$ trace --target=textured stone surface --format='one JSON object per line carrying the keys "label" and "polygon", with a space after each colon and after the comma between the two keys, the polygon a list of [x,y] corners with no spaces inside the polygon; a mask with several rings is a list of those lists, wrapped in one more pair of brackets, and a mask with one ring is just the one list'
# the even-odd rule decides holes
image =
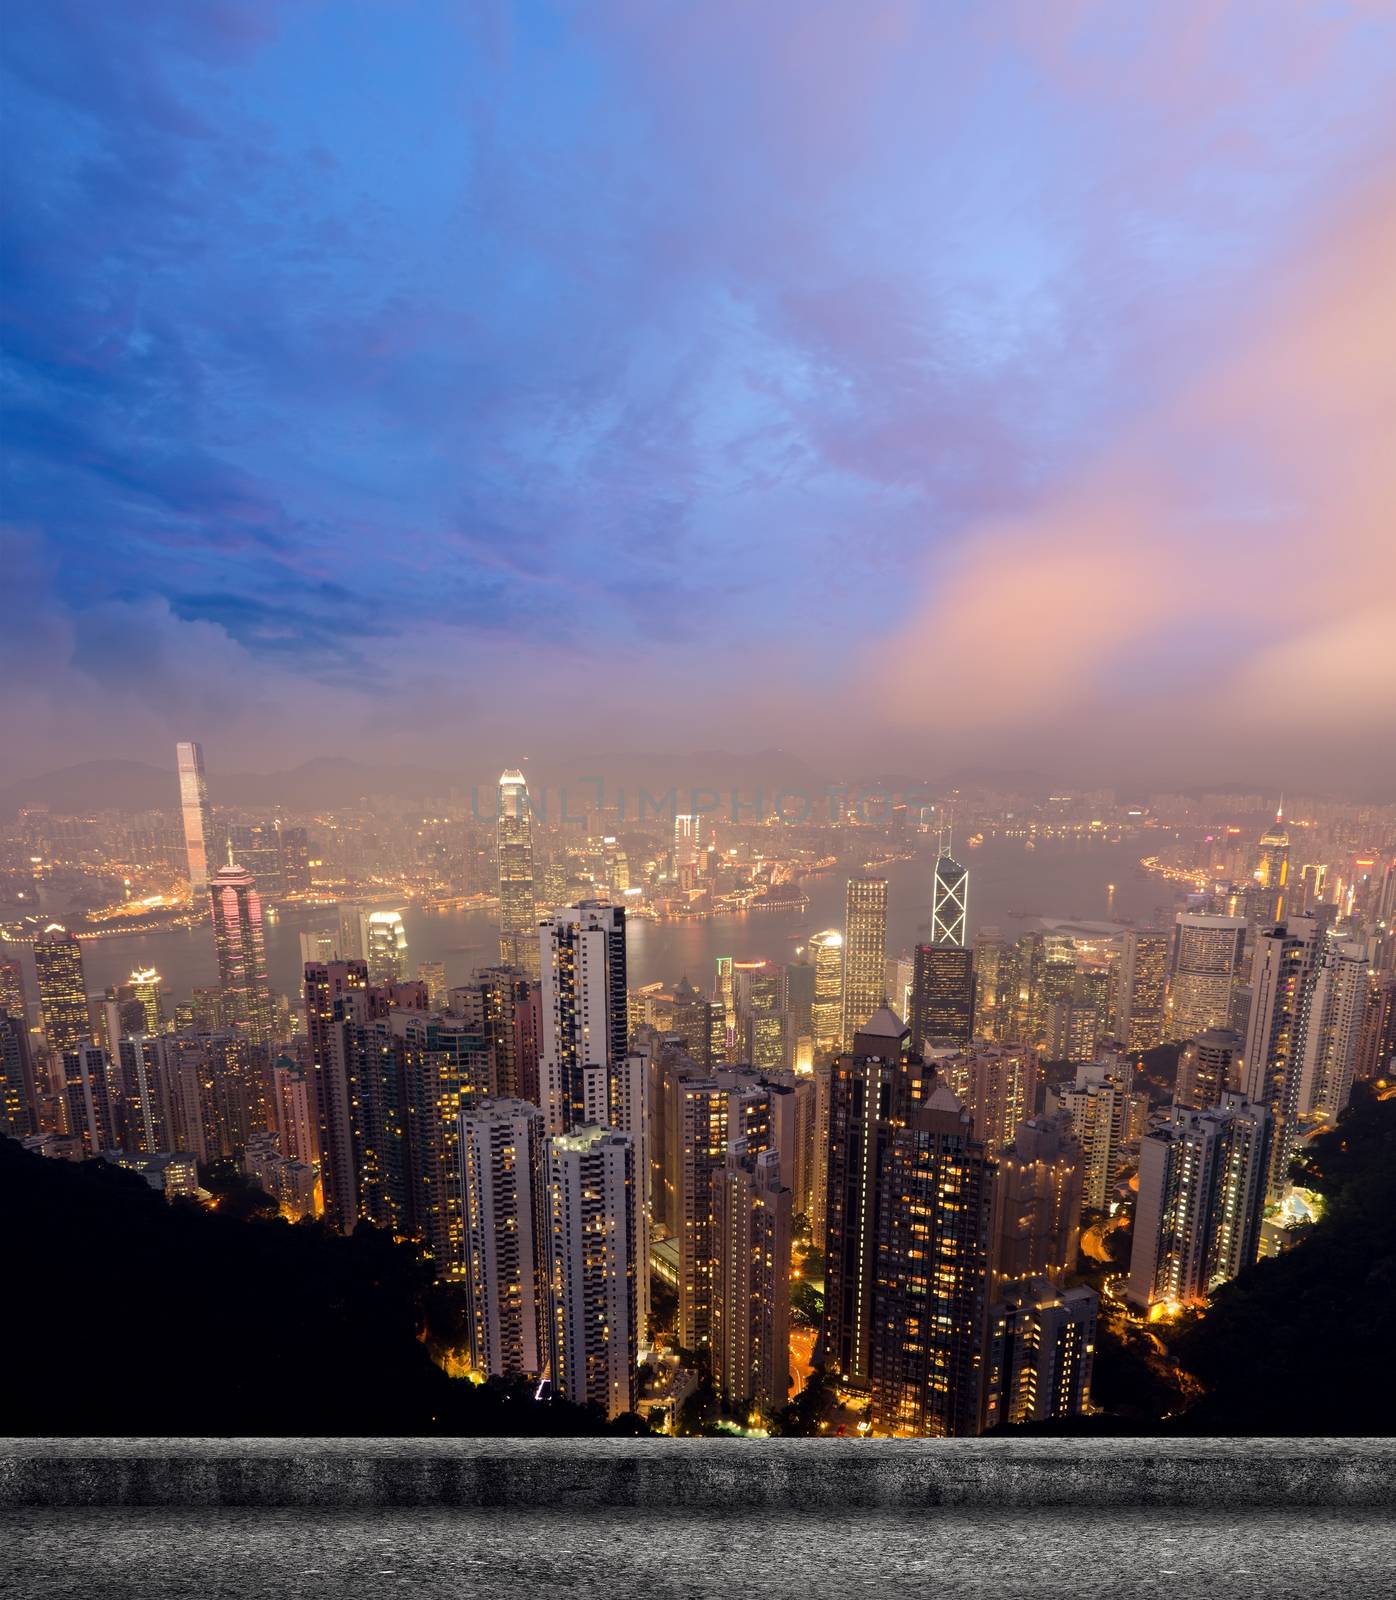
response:
{"label": "textured stone surface", "polygon": [[1224,1596],[1228,1600],[1363,1600],[1396,1592],[1396,1520],[1381,1512],[1323,1508],[1271,1510],[1096,1510],[1084,1502],[1069,1511],[943,1508],[923,1512],[886,1510],[690,1511],[429,1508],[372,1510],[34,1508],[0,1513],[0,1591],[35,1600],[91,1594],[106,1600],[237,1600],[261,1596],[315,1600],[403,1595],[422,1600],[515,1596],[538,1600],[777,1596],[941,1600],[988,1596],[998,1600],[1119,1600],[1126,1596]]}
{"label": "textured stone surface", "polygon": [[1338,1507],[1388,1510],[1396,1505],[1396,1444],[1383,1441],[983,1440],[979,1441],[505,1440],[85,1440],[9,1440],[0,1444],[0,1506],[293,1507],[476,1507],[572,1509],[712,1510],[737,1506],[792,1511],[950,1507]]}

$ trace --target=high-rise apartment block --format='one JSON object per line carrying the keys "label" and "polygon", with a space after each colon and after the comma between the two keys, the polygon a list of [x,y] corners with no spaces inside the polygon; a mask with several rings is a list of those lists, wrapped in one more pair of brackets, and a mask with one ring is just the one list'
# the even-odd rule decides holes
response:
{"label": "high-rise apartment block", "polygon": [[749,1154],[740,1140],[729,1145],[723,1167],[712,1178],[714,1260],[710,1344],[715,1385],[729,1403],[751,1402],[759,1410],[779,1409],[786,1403],[790,1364],[789,1327],[792,1193],[782,1181],[780,1155],[773,1149]]}
{"label": "high-rise apartment block", "polygon": [[628,1023],[624,910],[599,901],[585,901],[553,913],[541,928],[542,968],[542,1043],[539,1088],[550,1134],[585,1124],[606,1126],[608,1119],[608,1067],[626,1054]]}
{"label": "high-rise apartment block", "polygon": [[516,1098],[486,1098],[473,1101],[460,1117],[460,1150],[464,1207],[465,1287],[472,1368],[482,1374],[506,1377],[541,1375],[548,1361],[548,1280],[546,1184],[543,1114],[538,1107]]}
{"label": "high-rise apartment block", "polygon": [[1204,1305],[1210,1293],[1256,1260],[1270,1159],[1271,1117],[1268,1110],[1233,1092],[1224,1092],[1218,1105],[1201,1113],[1176,1106],[1167,1120],[1143,1138],[1127,1297],[1145,1310],[1157,1303]]}
{"label": "high-rise apartment block", "polygon": [[1064,1290],[1042,1279],[1013,1283],[990,1309],[984,1404],[984,1427],[1067,1419],[1082,1414],[1088,1404],[1096,1338],[1098,1298],[1094,1290],[1083,1286]]}
{"label": "high-rise apartment block", "polygon": [[576,1404],[599,1406],[609,1419],[634,1409],[638,1344],[636,1274],[646,1264],[638,1263],[632,1233],[632,1189],[636,1181],[632,1140],[621,1132],[593,1125],[583,1125],[546,1139],[550,1370],[555,1394]]}

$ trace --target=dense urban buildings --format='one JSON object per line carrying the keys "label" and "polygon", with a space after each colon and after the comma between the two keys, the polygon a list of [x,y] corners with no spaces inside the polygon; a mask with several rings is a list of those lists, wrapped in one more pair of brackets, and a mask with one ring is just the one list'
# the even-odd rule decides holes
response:
{"label": "dense urban buildings", "polygon": [[[374,1227],[415,1252],[438,1291],[460,1296],[461,1348],[441,1355],[457,1370],[684,1431],[706,1405],[730,1428],[767,1430],[817,1365],[838,1425],[885,1435],[961,1435],[1088,1414],[1096,1346],[1140,1323],[1199,1307],[1261,1254],[1291,1248],[1312,1201],[1289,1186],[1289,1158],[1342,1114],[1356,1084],[1396,1068],[1396,946],[1383,919],[1391,878],[1376,852],[1289,866],[1264,822],[1215,857],[1216,887],[1185,877],[1174,901],[1131,923],[1034,915],[1021,930],[968,924],[968,870],[937,845],[930,822],[890,821],[878,845],[850,834],[851,870],[840,872],[838,828],[783,855],[771,824],[661,821],[644,831],[604,812],[561,827],[540,814],[511,768],[497,815],[456,821],[458,877],[442,877],[441,822],[424,813],[357,842],[319,894],[330,843],[282,815],[201,812],[202,837],[227,840],[235,859],[209,872],[208,916],[188,922],[219,982],[169,978],[178,955],[125,962],[88,992],[89,928],[32,919],[32,986],[12,955],[0,967],[0,1130],[55,1158],[119,1163],[174,1202],[203,1203],[231,1167],[285,1220],[317,1219],[335,1234]],[[632,973],[636,935],[712,923],[708,954],[667,978]],[[477,903],[490,934],[467,948],[444,948],[419,906],[429,884]],[[822,927],[788,886],[802,869],[844,908],[843,926]],[[714,877],[727,875],[746,934],[732,943],[712,912]],[[879,852],[889,852],[931,918],[909,924]],[[188,868],[176,820],[161,859],[177,881]],[[1281,878],[1288,902],[1283,922],[1263,920]]]}

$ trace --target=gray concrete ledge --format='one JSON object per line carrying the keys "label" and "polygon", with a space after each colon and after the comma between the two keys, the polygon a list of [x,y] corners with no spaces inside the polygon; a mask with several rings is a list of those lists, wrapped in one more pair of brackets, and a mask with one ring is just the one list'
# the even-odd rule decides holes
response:
{"label": "gray concrete ledge", "polygon": [[975,1441],[511,1440],[23,1439],[0,1441],[0,1506],[403,1507],[770,1509],[961,1507],[1340,1507],[1390,1510],[1396,1506],[1396,1440],[979,1440]]}

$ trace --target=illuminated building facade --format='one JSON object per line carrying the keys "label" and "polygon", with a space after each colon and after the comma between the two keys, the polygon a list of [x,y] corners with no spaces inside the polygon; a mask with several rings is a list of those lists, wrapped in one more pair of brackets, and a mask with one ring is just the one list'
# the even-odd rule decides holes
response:
{"label": "illuminated building facade", "polygon": [[22,1014],[15,1014],[0,1005],[0,1133],[14,1139],[24,1139],[40,1132],[38,1091],[27,1028]]}
{"label": "illuminated building facade", "polygon": [[973,1036],[994,1041],[1012,1040],[1018,994],[1018,953],[1015,945],[993,929],[981,929],[973,943],[973,963],[975,987]]}
{"label": "illuminated building facade", "polygon": [[750,1402],[761,1410],[777,1410],[786,1404],[790,1364],[789,1325],[792,1194],[782,1180],[780,1157],[774,1149],[750,1154],[739,1140],[728,1147],[724,1167],[712,1176],[714,1266],[712,1288],[711,1347],[714,1383],[728,1403]]}
{"label": "illuminated building facade", "polygon": [[871,1420],[875,1433],[894,1436],[966,1437],[981,1431],[993,1165],[974,1136],[968,1115],[946,1087],[938,1086],[925,1101],[889,1125],[878,1163],[870,1360]]}
{"label": "illuminated building facade", "polygon": [[365,955],[371,983],[380,984],[405,981],[407,977],[408,955],[407,941],[401,914],[395,910],[378,910],[368,914],[365,924]]}
{"label": "illuminated building facade", "polygon": [[932,888],[931,945],[965,947],[967,939],[968,871],[946,851],[941,851],[935,865]]}
{"label": "illuminated building facade", "polygon": [[1190,1039],[1210,1029],[1224,1029],[1233,1026],[1233,1007],[1240,974],[1247,929],[1246,918],[1184,912],[1177,915],[1169,983],[1167,1037],[1174,1039]]}
{"label": "illuminated building facade", "polygon": [[1271,1117],[1268,1110],[1235,1093],[1225,1091],[1218,1106],[1201,1112],[1175,1106],[1167,1123],[1150,1131],[1141,1142],[1139,1182],[1127,1294],[1132,1303],[1146,1310],[1157,1304],[1204,1305],[1210,1293],[1256,1260],[1270,1164]]}
{"label": "illuminated building facade", "polygon": [[974,1124],[975,1135],[993,1156],[1013,1142],[1020,1124],[1034,1112],[1041,1073],[1037,1052],[1022,1044],[991,1045],[981,1042],[971,1049],[947,1055],[936,1055],[932,1063],[938,1076],[963,1103]]}
{"label": "illuminated building facade", "polygon": [[1060,1288],[1068,1271],[1075,1271],[1084,1185],[1084,1156],[1065,1113],[1049,1117],[1032,1117],[1019,1124],[1012,1142],[1000,1155],[993,1193],[991,1228],[991,1294],[997,1297],[1003,1284],[1041,1278]]}
{"label": "illuminated building facade", "polygon": [[941,1047],[965,1048],[973,1040],[975,987],[972,949],[951,945],[918,944],[915,948],[910,1025],[913,1046],[922,1052]]}
{"label": "illuminated building facade", "polygon": [[1128,1136],[1132,1084],[1106,1066],[1090,1064],[1079,1067],[1074,1084],[1062,1091],[1060,1099],[1071,1118],[1073,1133],[1082,1150],[1085,1207],[1104,1212],[1108,1207]]}
{"label": "illuminated building facade", "polygon": [[1240,1088],[1239,1077],[1242,1058],[1242,1038],[1230,1029],[1209,1029],[1187,1042],[1180,1053],[1173,1104],[1201,1111],[1219,1104],[1223,1092]]}
{"label": "illuminated building facade", "polygon": [[1320,1121],[1335,1121],[1350,1100],[1368,995],[1369,970],[1366,947],[1361,941],[1328,939],[1320,947],[1307,1014],[1300,1074],[1298,1115]]}
{"label": "illuminated building facade", "polygon": [[1161,1043],[1165,1036],[1170,937],[1167,932],[1130,929],[1124,935],[1118,973],[1115,1004],[1114,1033],[1131,1052],[1147,1050]]}
{"label": "illuminated building facade", "polygon": [[544,1169],[544,1120],[539,1108],[518,1098],[486,1098],[472,1102],[460,1118],[460,1151],[464,1212],[464,1272],[471,1365],[477,1373],[507,1377],[541,1375],[547,1363],[548,1289]]}
{"label": "illuminated building facade", "polygon": [[550,1371],[555,1394],[579,1405],[596,1404],[610,1420],[634,1408],[638,1340],[636,1282],[637,1264],[632,1231],[631,1191],[636,1181],[632,1143],[625,1133],[593,1125],[584,1125],[546,1140]]}
{"label": "illuminated building facade", "polygon": [[539,1097],[539,1060],[541,1029],[541,988],[520,969],[496,966],[478,969],[467,983],[450,990],[451,1008],[486,1041],[490,1054],[488,1093],[495,1098],[520,1098],[537,1104]]}
{"label": "illuminated building facade", "polygon": [[842,1037],[845,1049],[851,1047],[855,1035],[884,1002],[888,881],[884,877],[850,878],[847,888],[844,947]]}
{"label": "illuminated building facade", "polygon": [[80,1140],[85,1154],[94,1157],[117,1146],[111,1086],[111,1065],[106,1049],[94,1043],[85,1041],[62,1053],[65,1130],[70,1137]]}
{"label": "illuminated building facade", "polygon": [[359,1209],[354,1132],[354,1100],[357,1090],[352,1030],[357,999],[368,987],[367,964],[357,961],[306,964],[304,975],[305,998],[317,1147],[320,1159],[326,1222],[340,1232],[351,1232],[358,1222]]}
{"label": "illuminated building facade", "polygon": [[143,1026],[140,1031],[155,1034],[164,1031],[165,1020],[161,989],[161,976],[154,967],[133,970],[128,980],[133,998],[140,1004],[143,1014]]}
{"label": "illuminated building facade", "polygon": [[1287,831],[1283,827],[1283,807],[1277,810],[1273,825],[1260,837],[1259,860],[1254,873],[1253,921],[1262,925],[1271,925],[1284,921],[1289,909],[1289,859],[1290,843]]}
{"label": "illuminated building facade", "polygon": [[1081,1415],[1089,1401],[1099,1302],[1095,1291],[1085,1286],[1063,1290],[1046,1280],[1038,1279],[1012,1284],[990,1309],[983,1426],[1011,1425],[1065,1419]]}
{"label": "illuminated building facade", "polygon": [[187,866],[191,895],[196,904],[210,887],[213,841],[211,809],[209,803],[202,748],[197,742],[179,742],[176,747],[178,776]]}
{"label": "illuminated building facade", "polygon": [[875,1267],[884,1189],[878,1177],[892,1127],[902,1124],[928,1092],[928,1075],[904,1025],[887,1007],[876,1010],[855,1036],[852,1049],[834,1061],[829,1073],[826,1154],[827,1175],[824,1232],[827,1261],[824,1336],[828,1367],[850,1385],[866,1388],[870,1378],[874,1320]]}
{"label": "illuminated building facade", "polygon": [[40,1012],[46,1045],[56,1055],[75,1048],[78,1044],[93,1037],[88,1005],[80,942],[59,925],[51,924],[33,943]]}
{"label": "illuminated building facade", "polygon": [[813,935],[808,943],[815,971],[812,1021],[815,1052],[824,1052],[838,1049],[841,1044],[843,1025],[844,937],[838,929],[829,929]]}
{"label": "illuminated building facade", "polygon": [[214,936],[224,1020],[240,1027],[253,1044],[269,1044],[273,1031],[273,1012],[265,948],[262,901],[253,877],[239,865],[230,864],[217,870],[210,883]]}
{"label": "illuminated building facade", "polygon": [[1251,975],[1251,1009],[1244,1053],[1246,1096],[1254,1103],[1268,1108],[1274,1120],[1272,1192],[1278,1193],[1288,1186],[1289,1156],[1299,1137],[1302,1112],[1303,1059],[1315,974],[1324,933],[1317,917],[1294,917],[1286,923],[1257,933]]}
{"label": "illuminated building facade", "polygon": [[531,826],[531,806],[526,780],[521,772],[510,768],[499,779],[496,829],[499,899],[500,963],[519,968],[532,978],[539,976],[538,920],[534,879],[534,857]]}
{"label": "illuminated building facade", "polygon": [[608,1067],[627,1053],[628,1009],[624,910],[595,900],[553,912],[541,930],[543,965],[541,992],[542,1026],[540,1089],[549,1133],[559,1133],[584,1124],[605,1125],[608,1118]]}

